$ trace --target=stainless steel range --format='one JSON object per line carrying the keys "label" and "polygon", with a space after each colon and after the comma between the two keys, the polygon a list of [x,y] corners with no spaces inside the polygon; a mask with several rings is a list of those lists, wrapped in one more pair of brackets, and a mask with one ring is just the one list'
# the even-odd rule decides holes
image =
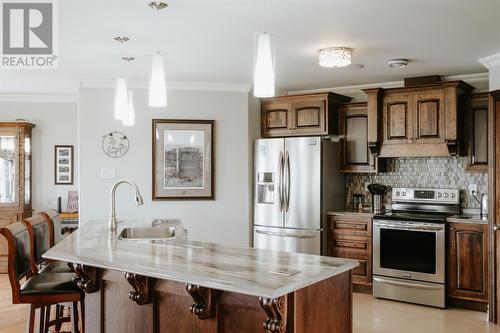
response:
{"label": "stainless steel range", "polygon": [[387,213],[374,216],[373,229],[373,293],[375,297],[391,299],[445,308],[445,223],[448,216],[460,213],[460,195],[459,190],[447,189],[429,189],[393,188],[391,211]]}

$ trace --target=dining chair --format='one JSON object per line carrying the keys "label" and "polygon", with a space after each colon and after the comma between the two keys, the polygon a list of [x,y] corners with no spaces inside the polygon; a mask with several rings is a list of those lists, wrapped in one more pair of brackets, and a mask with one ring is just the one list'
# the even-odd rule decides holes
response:
{"label": "dining chair", "polygon": [[[72,282],[73,273],[39,273],[33,255],[35,252],[33,249],[34,237],[33,232],[23,223],[17,222],[0,229],[0,233],[6,238],[8,247],[8,274],[11,287],[12,299],[12,304],[30,304],[30,311],[28,321],[27,332],[34,333],[34,326],[36,310],[40,308],[40,325],[39,332],[48,332],[49,324],[45,309],[51,305],[63,303],[70,303],[72,306],[72,333],[78,333],[78,314],[77,307],[79,301],[83,315],[84,309],[83,294]],[[21,285],[22,279],[27,280]],[[82,324],[82,332],[85,331]]]}

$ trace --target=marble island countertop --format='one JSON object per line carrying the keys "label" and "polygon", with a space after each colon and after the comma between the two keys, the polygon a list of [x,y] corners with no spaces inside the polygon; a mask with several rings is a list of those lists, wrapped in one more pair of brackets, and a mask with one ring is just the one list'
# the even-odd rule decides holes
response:
{"label": "marble island countertop", "polygon": [[[203,287],[268,298],[276,298],[355,268],[360,264],[355,260],[246,248],[241,248],[211,243],[184,240],[182,236],[174,240],[162,241],[137,241],[118,239],[117,235],[126,227],[138,227],[151,226],[151,221],[130,220],[119,224],[117,234],[113,234],[108,231],[107,221],[90,221],[45,253],[44,258],[81,264],[94,267],[133,273],[150,277],[199,285]],[[183,231],[182,225],[177,224],[175,227]],[[162,228],[161,224],[156,227]]]}

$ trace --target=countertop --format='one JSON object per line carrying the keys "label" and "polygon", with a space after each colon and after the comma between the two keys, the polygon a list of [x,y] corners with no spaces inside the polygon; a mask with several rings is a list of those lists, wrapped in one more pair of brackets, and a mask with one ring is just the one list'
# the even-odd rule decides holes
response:
{"label": "countertop", "polygon": [[[458,215],[454,215],[447,218],[447,222],[454,223],[452,222],[459,223],[487,224],[488,222],[487,217],[482,217],[477,209],[465,209],[463,213]],[[332,211],[328,211],[326,215],[354,215],[371,218],[374,216],[370,209],[365,209],[361,211],[355,210],[351,208],[346,208],[338,210]]]}
{"label": "countertop", "polygon": [[356,215],[365,217],[372,218],[374,214],[371,210],[370,208],[365,208],[362,210],[354,210],[351,208],[343,208],[345,209],[341,209],[327,212],[327,215]]}
{"label": "countertop", "polygon": [[151,226],[151,221],[130,220],[119,224],[117,235],[108,232],[107,221],[101,221],[89,221],[44,254],[44,258],[81,264],[95,267],[133,273],[150,277],[199,285],[203,287],[268,298],[276,298],[353,269],[360,264],[355,260],[248,248],[241,248],[211,243],[183,240],[157,241],[134,241],[116,239],[124,227]]}

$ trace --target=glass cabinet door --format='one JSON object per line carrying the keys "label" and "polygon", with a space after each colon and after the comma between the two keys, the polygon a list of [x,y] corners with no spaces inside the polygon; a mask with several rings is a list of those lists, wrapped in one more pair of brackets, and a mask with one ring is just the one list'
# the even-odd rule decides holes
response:
{"label": "glass cabinet door", "polygon": [[16,184],[17,176],[17,149],[16,134],[4,134],[0,133],[0,204],[13,204],[17,202],[17,192],[18,190]]}
{"label": "glass cabinet door", "polygon": [[25,134],[24,143],[24,199],[24,204],[27,205],[31,204],[31,137],[29,134]]}

